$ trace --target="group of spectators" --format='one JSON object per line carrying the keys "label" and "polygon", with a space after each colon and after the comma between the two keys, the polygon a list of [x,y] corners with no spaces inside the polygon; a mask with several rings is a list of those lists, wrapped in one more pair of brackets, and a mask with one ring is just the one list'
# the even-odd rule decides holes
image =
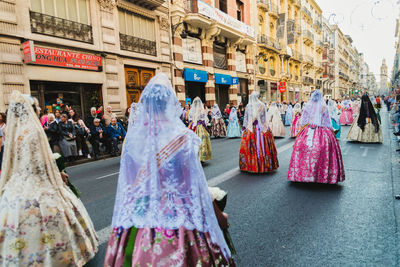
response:
{"label": "group of spectators", "polygon": [[[98,108],[92,107],[89,116],[84,121],[77,112],[68,105],[64,105],[63,111],[56,109],[54,113],[49,113],[45,110],[40,119],[42,125],[48,138],[52,151],[56,151],[58,147],[62,154],[68,162],[76,160],[80,158],[92,158],[98,159],[100,155],[100,150],[101,146],[105,146],[105,152],[113,156],[117,156],[120,153],[118,144],[124,140],[126,133],[122,121],[118,120],[116,114],[112,112],[112,107],[109,105],[103,113],[102,107]],[[91,143],[92,151],[89,148],[88,143]]]}

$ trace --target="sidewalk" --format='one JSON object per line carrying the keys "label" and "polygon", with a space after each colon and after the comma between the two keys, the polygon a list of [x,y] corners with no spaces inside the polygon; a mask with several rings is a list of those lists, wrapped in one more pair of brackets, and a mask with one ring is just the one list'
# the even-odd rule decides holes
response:
{"label": "sidewalk", "polygon": [[[66,167],[69,167],[78,165],[90,162],[92,162],[96,161],[92,155],[92,158],[82,158],[73,162],[66,162]],[[100,148],[102,154],[100,155],[99,156],[97,160],[102,160],[110,158],[112,158],[114,157],[110,154],[105,153],[105,151]],[[121,152],[122,152],[122,144],[118,144],[118,147]],[[89,151],[92,151],[92,148],[89,142],[88,143]]]}

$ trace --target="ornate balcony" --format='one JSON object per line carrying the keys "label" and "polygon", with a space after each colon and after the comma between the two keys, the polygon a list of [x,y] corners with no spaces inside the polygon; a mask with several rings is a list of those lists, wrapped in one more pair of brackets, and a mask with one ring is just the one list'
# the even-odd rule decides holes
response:
{"label": "ornate balcony", "polygon": [[303,30],[302,34],[304,43],[308,44],[312,44],[314,41],[314,34],[313,34],[308,30]]}
{"label": "ornate balcony", "polygon": [[303,78],[303,83],[306,84],[314,84],[314,81],[311,77],[305,76]]}
{"label": "ornate balcony", "polygon": [[271,48],[275,50],[281,50],[281,46],[279,42],[273,38],[270,37],[266,35],[261,34],[263,35],[258,35],[258,36],[257,40],[258,44],[265,46],[267,48]]}
{"label": "ornate balcony", "polygon": [[135,4],[151,10],[153,10],[162,5],[165,1],[166,0],[128,0],[128,2],[131,2]]}
{"label": "ornate balcony", "polygon": [[311,21],[314,20],[312,18],[312,14],[311,13],[304,5],[302,8],[302,12],[308,16]]}
{"label": "ornate balcony", "polygon": [[279,9],[277,5],[270,3],[269,4],[269,12],[270,16],[277,18],[279,18]]}
{"label": "ornate balcony", "polygon": [[270,4],[270,0],[257,0],[257,6],[267,12],[269,11]]}
{"label": "ornate balcony", "polygon": [[132,51],[133,52],[145,54],[155,56],[157,55],[156,46],[156,42],[139,38],[134,36],[127,35],[120,33],[120,45],[122,50]]}
{"label": "ornate balcony", "polygon": [[81,42],[94,44],[93,43],[92,26],[56,17],[32,11],[30,11],[31,30],[33,34],[34,33],[42,34],[61,38],[73,40]]}

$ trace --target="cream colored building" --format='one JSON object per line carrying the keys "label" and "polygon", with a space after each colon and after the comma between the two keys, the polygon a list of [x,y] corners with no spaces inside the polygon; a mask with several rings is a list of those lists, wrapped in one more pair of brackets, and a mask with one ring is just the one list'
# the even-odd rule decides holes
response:
{"label": "cream colored building", "polygon": [[[158,0],[117,1],[113,0],[15,0],[0,2],[0,61],[1,68],[0,85],[0,110],[5,110],[10,93],[16,89],[37,97],[41,106],[53,111],[58,99],[70,104],[81,114],[87,115],[91,106],[98,105],[111,105],[116,112],[123,113],[132,101],[136,101],[147,82],[154,74],[161,71],[171,75],[171,48],[169,13],[168,1]],[[24,42],[25,50],[21,49]]]}

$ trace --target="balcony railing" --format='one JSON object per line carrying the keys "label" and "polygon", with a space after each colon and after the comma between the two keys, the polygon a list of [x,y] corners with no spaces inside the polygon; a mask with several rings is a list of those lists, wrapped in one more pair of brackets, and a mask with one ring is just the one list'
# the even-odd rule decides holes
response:
{"label": "balcony railing", "polygon": [[277,5],[275,4],[270,3],[268,4],[269,6],[269,12],[277,14],[279,14],[279,9]]}
{"label": "balcony railing", "polygon": [[340,71],[339,72],[339,77],[340,77],[348,81],[349,81],[349,76]]}
{"label": "balcony railing", "polygon": [[145,54],[155,56],[157,55],[156,46],[156,42],[139,38],[134,36],[127,35],[120,33],[120,45],[122,50],[124,50]]}
{"label": "balcony railing", "polygon": [[320,29],[322,29],[322,23],[319,21],[317,20],[313,23]]}
{"label": "balcony railing", "polygon": [[65,19],[52,16],[32,11],[30,13],[31,29],[32,33],[37,33],[67,39],[93,44],[92,26]]}
{"label": "balcony railing", "polygon": [[198,6],[197,4],[198,0],[185,0],[184,3],[184,7],[186,11],[191,12],[197,13],[198,11]]}
{"label": "balcony railing", "polygon": [[263,34],[259,35],[258,34],[257,42],[260,44],[264,44],[270,47],[274,48],[278,50],[281,50],[281,46],[279,42],[273,38]]}
{"label": "balcony railing", "polygon": [[313,84],[314,82],[314,81],[311,77],[305,76],[303,78],[303,83],[309,84]]}
{"label": "balcony railing", "polygon": [[308,30],[303,30],[303,36],[307,37],[313,41],[314,41],[314,34],[313,34]]}
{"label": "balcony railing", "polygon": [[314,58],[311,56],[307,55],[305,56],[304,57],[305,61],[310,62],[308,63],[313,63],[314,62]]}
{"label": "balcony railing", "polygon": [[303,5],[302,10],[306,15],[308,15],[311,20],[312,20],[312,15],[310,11],[304,6]]}

